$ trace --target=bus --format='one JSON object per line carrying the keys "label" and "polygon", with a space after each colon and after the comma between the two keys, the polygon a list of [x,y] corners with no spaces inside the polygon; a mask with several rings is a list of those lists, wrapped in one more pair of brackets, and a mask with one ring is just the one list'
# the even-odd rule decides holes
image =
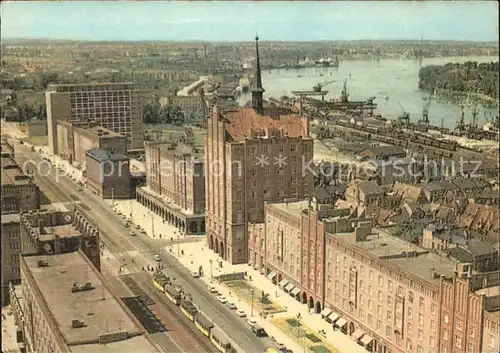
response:
{"label": "bus", "polygon": [[194,322],[196,326],[205,336],[210,337],[210,330],[214,327],[213,323],[208,320],[201,312],[198,312],[195,317]]}
{"label": "bus", "polygon": [[196,314],[198,311],[192,302],[188,300],[183,300],[181,303],[181,310],[184,314],[187,317],[192,321],[194,321],[194,318]]}
{"label": "bus", "polygon": [[180,305],[181,301],[181,296],[182,292],[171,284],[167,283],[164,287],[165,291],[165,296],[176,305]]}
{"label": "bus", "polygon": [[210,334],[210,339],[211,341],[218,350],[219,351],[223,353],[233,353],[237,351],[232,347],[232,346],[227,336],[223,331],[216,327],[215,327],[211,329]]}

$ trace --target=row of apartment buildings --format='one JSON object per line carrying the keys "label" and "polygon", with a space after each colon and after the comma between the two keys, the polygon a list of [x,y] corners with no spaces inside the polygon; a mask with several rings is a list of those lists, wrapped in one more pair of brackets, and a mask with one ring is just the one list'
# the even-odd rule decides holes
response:
{"label": "row of apartment buildings", "polygon": [[313,201],[296,201],[280,203],[266,203],[264,222],[249,224],[249,264],[267,274],[268,278],[298,300],[324,316],[334,327],[351,336],[368,349],[377,352],[467,352],[499,352],[500,305],[500,278],[498,274],[498,250],[491,252],[489,258],[497,264],[480,273],[475,263],[457,259],[452,260],[423,247],[413,244],[371,227],[372,221],[364,208],[337,208],[332,205],[317,204]]}

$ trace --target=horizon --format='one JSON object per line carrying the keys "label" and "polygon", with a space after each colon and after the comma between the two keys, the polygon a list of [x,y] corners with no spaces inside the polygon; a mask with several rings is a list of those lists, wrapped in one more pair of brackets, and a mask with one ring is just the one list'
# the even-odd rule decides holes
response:
{"label": "horizon", "polygon": [[183,1],[167,2],[128,2],[92,1],[78,2],[60,1],[56,2],[6,1],[1,3],[2,15],[2,39],[7,40],[46,40],[104,42],[183,42],[243,43],[252,41],[257,31],[263,42],[397,42],[416,41],[431,42],[498,43],[498,5],[496,1],[445,2],[441,1],[411,2],[319,2],[313,1],[291,2],[187,2]]}

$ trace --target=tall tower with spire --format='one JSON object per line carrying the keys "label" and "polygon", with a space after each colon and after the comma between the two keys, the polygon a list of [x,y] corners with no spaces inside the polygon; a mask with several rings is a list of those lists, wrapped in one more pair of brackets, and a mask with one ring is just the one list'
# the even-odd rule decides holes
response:
{"label": "tall tower with spire", "polygon": [[259,54],[258,41],[259,39],[257,35],[255,38],[256,42],[256,70],[253,84],[250,90],[252,95],[252,108],[259,114],[263,114],[263,94],[265,91],[262,86],[261,70],[260,65],[260,58]]}

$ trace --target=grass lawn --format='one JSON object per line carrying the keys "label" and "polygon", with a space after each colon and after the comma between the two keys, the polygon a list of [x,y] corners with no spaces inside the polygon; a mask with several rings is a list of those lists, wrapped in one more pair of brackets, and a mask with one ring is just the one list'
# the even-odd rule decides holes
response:
{"label": "grass lawn", "polygon": [[263,311],[269,314],[274,314],[284,312],[286,311],[282,306],[267,299],[265,303],[261,303],[261,293],[262,291],[251,285],[248,281],[244,280],[237,280],[233,281],[229,281],[224,283],[224,285],[228,286],[233,293],[240,299],[251,305],[252,297],[251,290],[254,289],[254,299],[253,306],[258,313]]}
{"label": "grass lawn", "polygon": [[277,318],[272,320],[272,323],[301,346],[306,348],[315,353],[339,353],[341,352],[328,343],[322,340],[322,338],[308,327],[301,324],[299,328],[299,321],[294,317],[290,317],[288,318]]}

